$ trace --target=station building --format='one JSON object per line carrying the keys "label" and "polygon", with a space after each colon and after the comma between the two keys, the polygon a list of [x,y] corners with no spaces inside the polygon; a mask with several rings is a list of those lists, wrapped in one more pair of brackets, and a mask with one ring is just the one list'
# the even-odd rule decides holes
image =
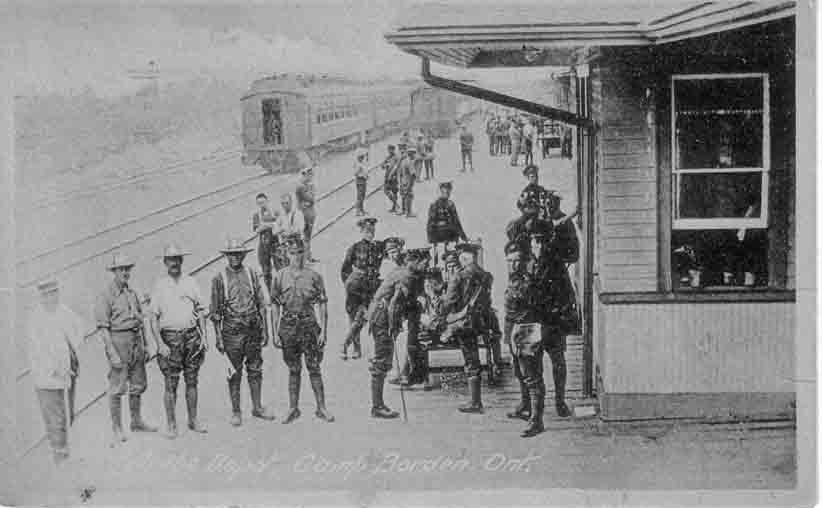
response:
{"label": "station building", "polygon": [[[567,3],[476,5],[423,4],[408,12],[386,38],[402,50],[421,57],[423,77],[429,84],[574,125],[583,249],[579,270],[584,314],[584,393],[596,398],[602,420],[792,418],[795,406],[796,298],[795,242],[796,110],[796,2],[765,0],[757,2],[666,2],[582,4]],[[431,74],[430,61],[448,66],[477,69],[501,67],[565,67],[567,71],[553,74],[570,97],[566,107],[553,107]]]}

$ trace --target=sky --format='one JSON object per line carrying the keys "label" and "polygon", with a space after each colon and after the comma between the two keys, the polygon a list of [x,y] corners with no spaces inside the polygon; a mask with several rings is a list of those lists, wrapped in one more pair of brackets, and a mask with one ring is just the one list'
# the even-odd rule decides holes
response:
{"label": "sky", "polygon": [[128,75],[129,69],[144,68],[150,60],[156,60],[165,79],[183,79],[205,74],[224,80],[247,84],[252,79],[280,72],[308,72],[340,74],[363,78],[395,77],[402,79],[419,75],[419,59],[401,52],[382,38],[403,7],[403,2],[386,0],[326,1],[280,1],[254,4],[208,2],[175,4],[143,3],[102,4],[46,3],[7,5],[0,22],[0,43],[10,46],[17,66],[16,85],[18,94],[75,94],[88,88],[98,95],[107,96],[132,93],[136,83]]}

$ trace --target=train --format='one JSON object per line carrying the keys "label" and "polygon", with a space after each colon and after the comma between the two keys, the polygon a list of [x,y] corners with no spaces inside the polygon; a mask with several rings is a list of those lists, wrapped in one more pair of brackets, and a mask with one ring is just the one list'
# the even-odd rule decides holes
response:
{"label": "train", "polygon": [[420,128],[430,130],[437,137],[445,137],[452,133],[460,121],[473,112],[472,100],[463,96],[415,82],[383,83],[361,83],[338,79],[297,79],[279,76],[273,76],[254,81],[246,94],[241,97],[243,154],[242,161],[245,165],[257,165],[271,172],[294,172],[318,160],[328,153],[364,145],[404,129]]}

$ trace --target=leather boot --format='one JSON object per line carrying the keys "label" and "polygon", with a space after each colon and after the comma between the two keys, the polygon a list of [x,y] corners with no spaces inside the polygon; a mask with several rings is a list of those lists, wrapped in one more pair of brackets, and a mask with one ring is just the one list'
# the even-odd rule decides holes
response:
{"label": "leather boot", "polygon": [[114,446],[121,442],[127,441],[127,436],[123,433],[122,426],[122,397],[119,395],[112,395],[110,398],[110,409],[112,424],[112,428],[113,432],[111,446]]}
{"label": "leather boot", "polygon": [[567,372],[564,354],[560,354],[552,356],[552,370],[555,388],[555,406],[556,412],[559,417],[566,418],[571,416],[571,412],[565,401],[565,391]]}
{"label": "leather boot", "polygon": [[528,388],[523,381],[519,381],[521,393],[521,398],[520,402],[514,411],[506,414],[507,417],[513,419],[529,420],[531,412],[530,409],[530,397]]}
{"label": "leather boot", "polygon": [[372,375],[371,381],[372,403],[372,408],[371,413],[372,417],[376,418],[393,419],[399,416],[398,412],[390,410],[384,403],[383,396],[384,380],[384,376],[380,376]]}
{"label": "leather boot", "polygon": [[417,217],[415,216],[417,215],[413,213],[412,208],[413,201],[410,197],[408,200],[407,206],[406,217],[411,218]]}
{"label": "leather boot", "polygon": [[289,412],[282,424],[289,424],[301,416],[299,408],[299,399],[301,379],[301,373],[289,373],[289,388],[288,386],[290,408]]}
{"label": "leather boot", "polygon": [[177,390],[178,380],[173,378],[166,378],[166,383],[164,397],[164,404],[166,412],[167,426],[167,432],[166,436],[170,439],[175,439],[178,435],[176,419],[176,410]]}
{"label": "leather boot", "polygon": [[309,376],[311,385],[315,396],[316,406],[315,416],[318,418],[330,423],[335,420],[334,416],[329,413],[326,408],[325,403],[324,385],[323,384],[322,377],[318,374],[313,374]]}
{"label": "leather boot", "polygon": [[262,379],[259,377],[249,377],[248,381],[253,407],[252,412],[252,416],[265,420],[274,420],[275,417],[271,409],[263,406],[261,402],[261,391]]}
{"label": "leather boot", "polygon": [[481,379],[479,375],[469,377],[468,382],[471,400],[467,405],[458,408],[459,411],[465,413],[481,414],[484,410],[481,400]]}
{"label": "leather boot", "polygon": [[129,395],[129,400],[131,419],[131,425],[130,427],[132,432],[157,432],[157,427],[148,424],[142,419],[141,412],[141,396],[136,394]]}
{"label": "leather boot", "polygon": [[228,383],[229,394],[232,408],[232,415],[230,420],[230,424],[236,427],[242,425],[241,408],[241,387],[239,379],[229,378]]}
{"label": "leather boot", "polygon": [[189,420],[188,425],[189,429],[198,433],[206,433],[207,429],[197,420],[197,406],[198,396],[197,385],[186,385],[186,400]]}
{"label": "leather boot", "polygon": [[525,429],[521,435],[522,438],[532,437],[544,432],[543,418],[545,393],[544,390],[544,385],[541,386],[533,386],[529,388],[530,401],[531,405],[531,414],[529,420],[529,426]]}

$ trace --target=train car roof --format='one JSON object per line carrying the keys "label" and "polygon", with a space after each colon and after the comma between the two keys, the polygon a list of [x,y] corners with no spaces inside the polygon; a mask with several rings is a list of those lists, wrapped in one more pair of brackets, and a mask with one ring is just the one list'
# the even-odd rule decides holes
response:
{"label": "train car roof", "polygon": [[300,80],[273,78],[264,78],[253,82],[249,90],[241,99],[245,100],[254,96],[264,94],[288,94],[310,98],[336,96],[363,96],[400,91],[408,91],[417,88],[420,84],[392,83],[384,83],[372,85],[354,82],[344,83],[337,80],[327,81],[320,79],[310,80],[306,79]]}

